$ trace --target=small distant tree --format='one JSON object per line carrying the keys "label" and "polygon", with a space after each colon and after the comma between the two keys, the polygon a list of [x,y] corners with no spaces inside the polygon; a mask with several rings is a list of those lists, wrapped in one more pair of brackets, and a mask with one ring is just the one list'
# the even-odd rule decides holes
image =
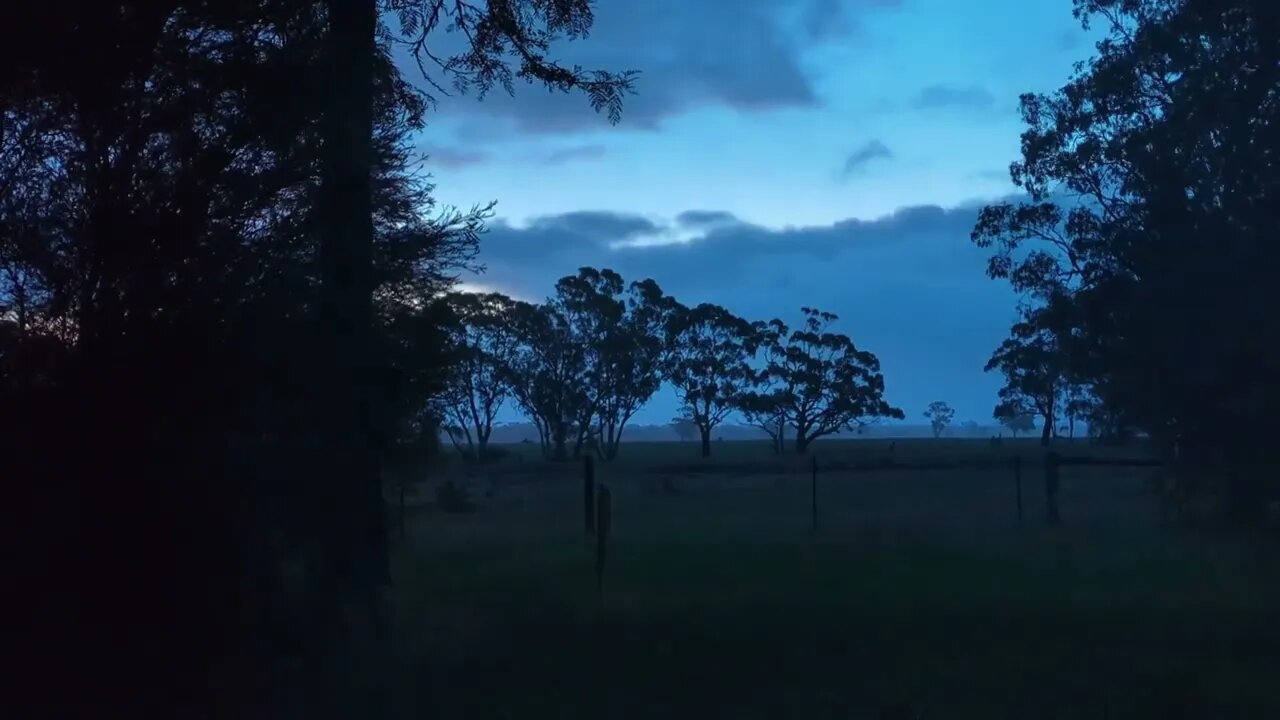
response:
{"label": "small distant tree", "polygon": [[939,437],[954,418],[955,412],[945,401],[934,401],[928,407],[923,416],[930,421],[931,427],[935,438]]}
{"label": "small distant tree", "polygon": [[978,437],[982,435],[982,430],[980,425],[976,421],[968,420],[961,424],[963,434],[968,437]]}
{"label": "small distant tree", "polygon": [[698,436],[698,428],[692,419],[686,416],[679,416],[671,420],[670,425],[681,441],[688,441],[693,439]]}
{"label": "small distant tree", "polygon": [[996,406],[993,416],[1001,425],[1010,430],[1015,439],[1021,433],[1035,430],[1034,414],[1016,403],[1002,402]]}

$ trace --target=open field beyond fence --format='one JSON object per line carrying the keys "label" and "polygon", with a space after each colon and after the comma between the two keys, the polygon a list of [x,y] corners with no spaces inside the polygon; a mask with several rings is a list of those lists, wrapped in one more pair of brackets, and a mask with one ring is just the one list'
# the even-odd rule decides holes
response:
{"label": "open field beyond fence", "polygon": [[[1061,471],[1061,524],[1045,523],[1041,451],[1034,442],[897,441],[890,468],[888,440],[818,443],[818,528],[813,528],[811,459],[774,456],[766,443],[717,443],[711,461],[699,460],[694,444],[625,444],[619,461],[597,465],[597,480],[611,489],[613,517],[602,593],[596,591],[595,540],[583,530],[582,464],[536,461],[537,446],[510,446],[508,458],[480,469],[456,470],[460,482],[470,480],[476,512],[459,516],[412,502],[396,563],[400,632],[412,654],[399,687],[451,717],[1138,718],[1280,717],[1280,624],[1275,613],[1280,567],[1269,540],[1220,529],[1173,524],[1149,489],[1153,468],[1070,467]],[[1056,447],[1065,455],[1135,457],[1139,450],[1077,444]],[[1012,455],[1022,455],[1024,519],[1017,519]]]}

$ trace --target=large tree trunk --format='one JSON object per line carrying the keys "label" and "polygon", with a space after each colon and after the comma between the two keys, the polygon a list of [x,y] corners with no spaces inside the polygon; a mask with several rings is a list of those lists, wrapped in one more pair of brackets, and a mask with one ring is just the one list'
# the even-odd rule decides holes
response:
{"label": "large tree trunk", "polygon": [[375,340],[372,301],[372,196],[373,68],[376,21],[375,0],[327,0],[329,95],[324,121],[324,142],[321,193],[320,309],[321,333],[327,353],[328,377],[316,390],[325,409],[329,477],[325,487],[327,563],[333,590],[350,602],[370,601],[376,615],[379,597],[390,580],[378,445],[385,431],[385,402],[379,396],[380,371],[371,353]]}
{"label": "large tree trunk", "polygon": [[1045,416],[1041,437],[1041,446],[1049,446],[1052,437],[1054,425],[1052,414]]}
{"label": "large tree trunk", "polygon": [[558,422],[555,427],[552,440],[552,459],[556,461],[568,460],[568,426],[563,422]]}
{"label": "large tree trunk", "polygon": [[699,429],[701,444],[701,457],[706,458],[711,456],[711,427],[700,427]]}
{"label": "large tree trunk", "polygon": [[811,438],[803,431],[797,431],[795,442],[795,446],[797,454],[804,454],[807,450],[811,442]]}

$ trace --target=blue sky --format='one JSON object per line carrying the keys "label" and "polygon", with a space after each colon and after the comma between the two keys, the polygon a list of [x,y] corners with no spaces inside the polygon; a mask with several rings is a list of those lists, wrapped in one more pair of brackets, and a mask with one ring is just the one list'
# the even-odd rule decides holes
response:
{"label": "blue sky", "polygon": [[[496,199],[498,218],[480,245],[488,271],[473,283],[530,299],[544,298],[557,278],[583,265],[609,266],[631,279],[650,277],[685,302],[714,301],[750,319],[794,321],[804,304],[839,314],[838,329],[882,359],[889,399],[916,422],[930,400],[949,400],[960,419],[988,419],[1001,381],[981,368],[1012,322],[1015,297],[983,274],[985,257],[967,238],[980,204],[1014,192],[1006,171],[1019,149],[1018,94],[1056,90],[1093,45],[1072,15],[1068,0],[600,0],[591,37],[555,49],[555,57],[571,64],[641,72],[620,124],[613,127],[581,98],[518,84],[515,95],[442,97],[420,141],[441,203],[463,207]],[[663,392],[636,421],[664,422],[675,413],[674,398]]]}

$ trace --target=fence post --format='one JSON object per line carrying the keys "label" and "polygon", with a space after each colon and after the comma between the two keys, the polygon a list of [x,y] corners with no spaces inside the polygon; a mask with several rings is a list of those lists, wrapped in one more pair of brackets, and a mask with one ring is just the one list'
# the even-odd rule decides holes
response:
{"label": "fence post", "polygon": [[603,588],[603,575],[605,567],[607,542],[611,529],[611,493],[606,485],[600,485],[598,493],[598,516],[596,526],[597,545],[596,562],[597,586],[598,593],[602,594]]}
{"label": "fence post", "polygon": [[1023,520],[1022,478],[1021,473],[1021,455],[1013,455],[1013,467],[1015,480],[1016,500],[1016,507],[1019,523]]}
{"label": "fence post", "polygon": [[1045,453],[1044,459],[1045,467],[1045,487],[1046,519],[1049,524],[1057,524],[1060,519],[1058,501],[1059,479],[1059,456],[1057,452],[1050,451]]}
{"label": "fence post", "polygon": [[812,456],[811,471],[811,497],[812,525],[815,532],[818,528],[818,509],[816,489],[818,467],[817,464],[816,455]]}
{"label": "fence post", "polygon": [[587,533],[593,532],[595,528],[596,510],[596,494],[593,457],[588,453],[584,458],[583,492],[584,496],[584,526]]}

